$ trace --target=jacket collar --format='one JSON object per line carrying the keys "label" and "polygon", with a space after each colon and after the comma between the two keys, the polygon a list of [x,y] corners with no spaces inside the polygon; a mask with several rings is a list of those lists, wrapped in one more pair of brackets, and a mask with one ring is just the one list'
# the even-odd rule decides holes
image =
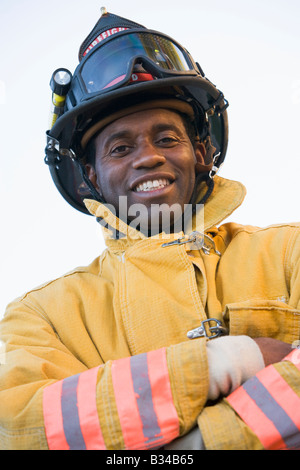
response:
{"label": "jacket collar", "polygon": [[[198,211],[193,219],[193,229],[187,228],[186,234],[193,230],[197,230],[200,232],[205,232],[217,225],[230,215],[236,208],[240,206],[244,199],[246,194],[246,188],[239,182],[225,179],[225,178],[214,176],[214,190],[206,202],[203,211],[200,206]],[[118,252],[124,250],[138,241],[148,238],[144,234],[124,222],[115,215],[116,214],[105,205],[95,200],[87,199],[83,201],[90,213],[98,218],[102,226],[105,242],[109,249]],[[202,199],[207,189],[206,183],[202,183],[199,189],[198,202]],[[174,240],[185,235],[181,232],[176,234],[162,236],[162,239]]]}

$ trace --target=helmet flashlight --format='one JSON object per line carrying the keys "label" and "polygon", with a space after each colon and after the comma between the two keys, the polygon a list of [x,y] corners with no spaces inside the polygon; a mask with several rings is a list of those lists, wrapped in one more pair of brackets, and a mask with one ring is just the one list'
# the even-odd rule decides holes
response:
{"label": "helmet flashlight", "polygon": [[72,76],[71,72],[68,69],[62,68],[56,70],[53,74],[50,81],[50,85],[52,92],[52,104],[50,116],[50,129],[52,128],[59,116],[63,114],[66,97],[69,90],[71,84]]}
{"label": "helmet flashlight", "polygon": [[72,74],[69,70],[64,68],[56,69],[52,76],[50,82],[50,86],[53,92],[54,93],[59,95],[64,96],[66,95],[69,89],[71,82],[72,78]]}

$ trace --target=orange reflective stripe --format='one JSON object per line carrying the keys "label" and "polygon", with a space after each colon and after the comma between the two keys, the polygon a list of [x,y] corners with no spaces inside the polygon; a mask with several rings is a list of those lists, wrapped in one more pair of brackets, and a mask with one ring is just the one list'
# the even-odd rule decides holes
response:
{"label": "orange reflective stripe", "polygon": [[262,370],[254,377],[249,380],[241,387],[228,397],[229,402],[245,422],[256,434],[266,449],[295,449],[300,447],[300,398],[283,378],[273,365],[271,365]]}
{"label": "orange reflective stripe", "polygon": [[45,427],[48,444],[50,450],[101,450],[106,449],[103,438],[99,421],[96,400],[96,392],[97,378],[99,367],[97,367],[59,381],[45,388],[43,394],[43,407]]}
{"label": "orange reflective stripe", "polygon": [[86,450],[106,450],[106,448],[103,437],[99,421],[96,400],[96,393],[97,379],[99,367],[96,367],[80,374],[77,391],[78,409],[79,418],[81,430],[86,446]]}
{"label": "orange reflective stripe", "polygon": [[300,349],[296,348],[283,359],[291,362],[300,370]]}
{"label": "orange reflective stripe", "polygon": [[258,373],[257,376],[262,384],[267,388],[269,392],[274,398],[279,405],[285,412],[293,422],[296,428],[300,431],[300,398],[288,384],[279,373],[274,366],[270,366],[263,370]]}
{"label": "orange reflective stripe", "polygon": [[275,426],[265,415],[252,399],[249,396],[245,389],[241,386],[230,395],[226,399],[243,420],[258,437],[265,449],[269,449],[272,450],[274,443],[282,449],[286,449],[286,446]]}
{"label": "orange reflective stripe", "polygon": [[122,430],[123,437],[126,449],[135,449],[138,442],[143,442],[144,438],[141,419],[139,413],[136,401],[131,374],[130,357],[113,361],[111,371],[115,397],[117,408]]}
{"label": "orange reflective stripe", "polygon": [[49,450],[69,450],[69,446],[66,440],[64,432],[63,423],[63,419],[61,407],[62,381],[59,381],[45,388],[43,392],[43,408],[45,429]]}
{"label": "orange reflective stripe", "polygon": [[112,378],[116,402],[126,449],[147,449],[160,447],[179,435],[179,422],[172,396],[166,359],[166,352],[164,348],[159,350],[112,362]]}
{"label": "orange reflective stripe", "polygon": [[154,407],[162,433],[164,437],[164,443],[170,442],[179,436],[179,421],[176,409],[173,400],[170,383],[165,349],[160,349],[148,353],[149,376],[152,389],[152,396]]}

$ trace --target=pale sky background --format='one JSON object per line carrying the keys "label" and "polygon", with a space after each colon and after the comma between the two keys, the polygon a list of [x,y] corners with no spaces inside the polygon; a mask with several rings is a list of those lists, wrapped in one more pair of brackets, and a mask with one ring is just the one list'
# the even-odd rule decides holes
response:
{"label": "pale sky background", "polygon": [[101,6],[106,6],[108,11],[138,22],[149,28],[166,33],[185,46],[201,65],[208,78],[222,90],[229,102],[229,149],[220,176],[244,182],[248,192],[244,205],[226,220],[261,226],[277,223],[299,221],[299,198],[300,152],[299,147],[300,109],[300,0],[158,0],[147,1],[127,0],[65,0],[0,0],[0,42],[1,46],[0,77],[0,189],[1,195],[0,268],[0,317],[9,302],[19,295],[80,265],[88,264],[103,251],[104,246],[100,228],[94,219],[75,210],[60,195],[53,183],[48,169],[44,162],[45,132],[47,128],[51,98],[49,83],[53,71],[59,67],[67,67],[73,72],[76,66],[79,46],[99,18]]}

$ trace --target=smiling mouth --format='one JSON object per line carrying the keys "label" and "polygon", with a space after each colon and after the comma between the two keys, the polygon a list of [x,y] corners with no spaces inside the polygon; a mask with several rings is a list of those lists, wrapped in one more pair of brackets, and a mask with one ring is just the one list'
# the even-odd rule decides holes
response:
{"label": "smiling mouth", "polygon": [[149,180],[141,183],[134,187],[133,191],[136,192],[150,192],[162,189],[170,185],[171,181],[167,179],[163,178],[161,179]]}

